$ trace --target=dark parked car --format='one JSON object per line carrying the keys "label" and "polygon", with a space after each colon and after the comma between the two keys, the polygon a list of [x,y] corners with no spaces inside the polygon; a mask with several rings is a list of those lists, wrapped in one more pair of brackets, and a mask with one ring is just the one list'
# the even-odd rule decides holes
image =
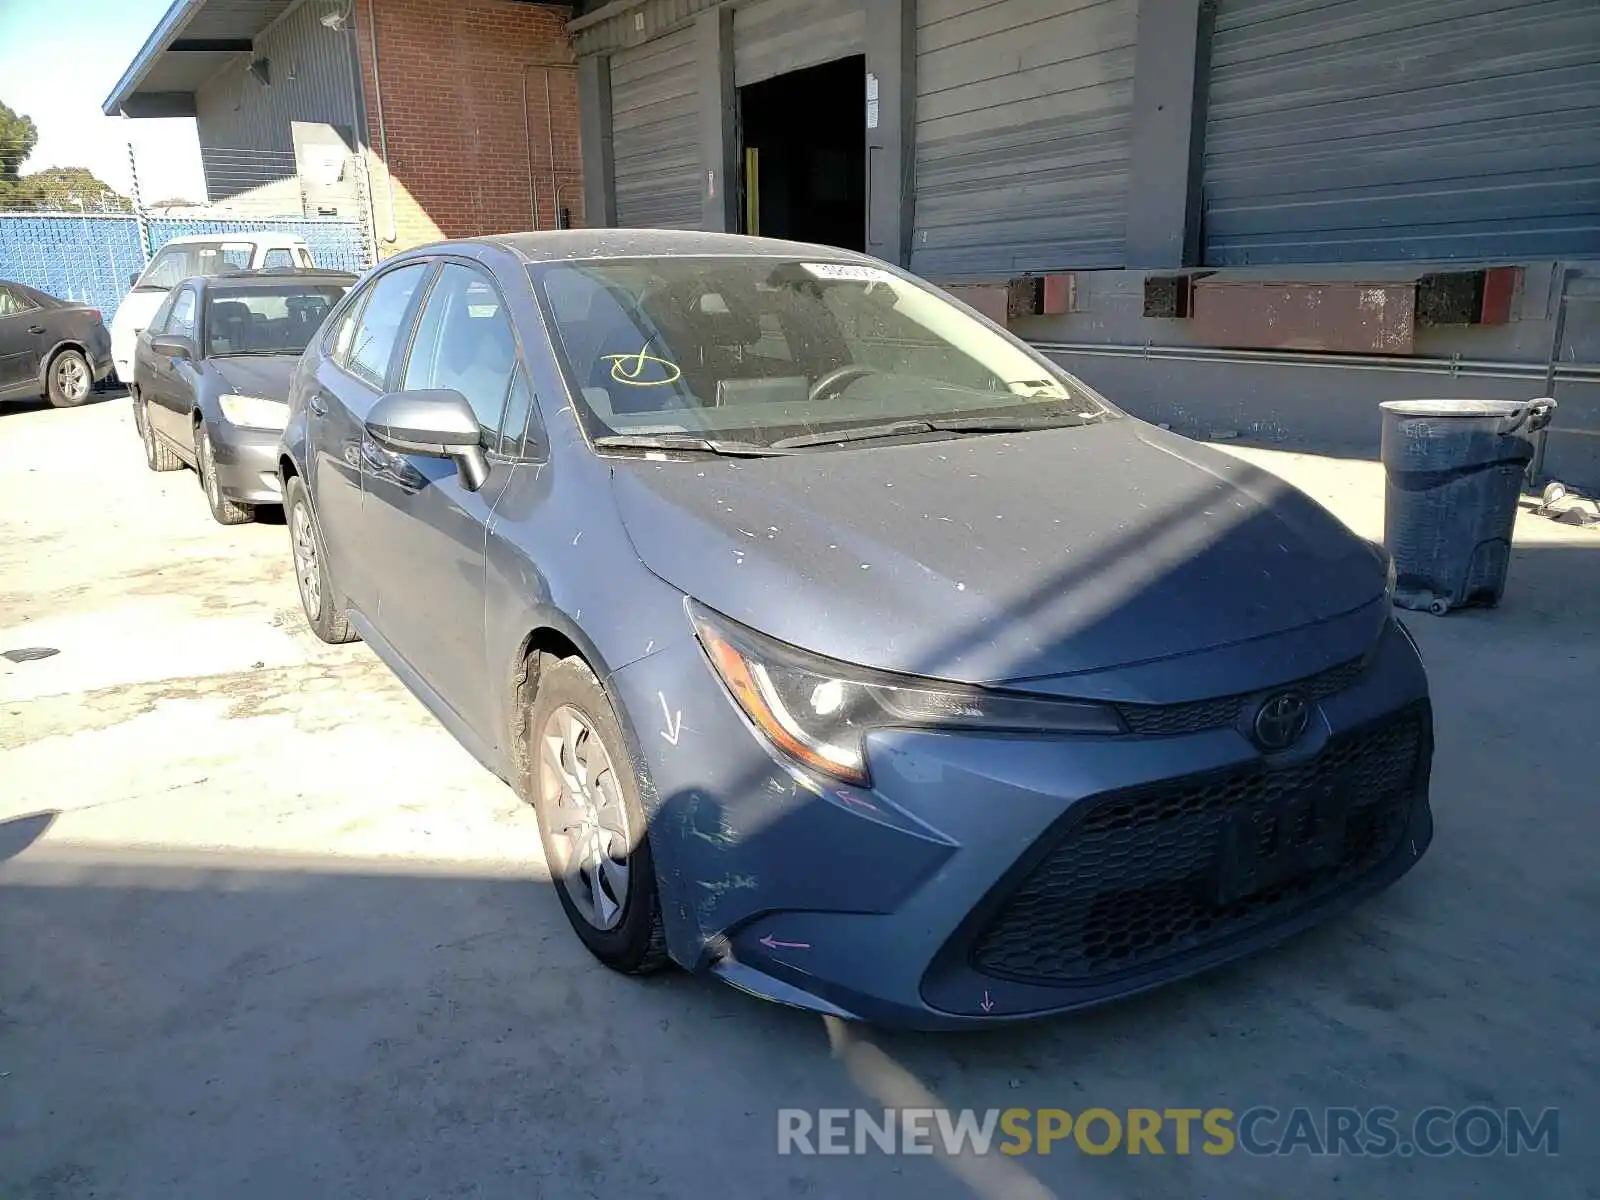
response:
{"label": "dark parked car", "polygon": [[294,363],[356,276],[338,271],[297,269],[248,271],[187,279],[173,289],[136,341],[132,386],[134,417],[151,471],[170,471],[189,465],[197,470],[212,515],[222,525],[251,521],[257,504],[281,502],[276,448],[286,420],[289,382]]}
{"label": "dark parked car", "polygon": [[1392,614],[1389,558],[1276,476],[1127,416],[1004,330],[903,271],[835,249],[709,234],[602,230],[452,242],[397,255],[349,295],[296,367],[281,462],[299,592],[312,627],[327,642],[362,637],[475,755],[536,805],[552,879],[574,930],[599,960],[628,973],[678,962],[782,1003],[886,1022],[939,1028],[1059,1012],[1145,989],[1261,948],[1372,895],[1412,867],[1430,841],[1431,707],[1419,654]]}
{"label": "dark parked car", "polygon": [[110,338],[99,311],[88,305],[59,299],[19,283],[0,281],[0,401],[45,397],[55,407],[74,407],[88,400],[96,384],[112,373]]}

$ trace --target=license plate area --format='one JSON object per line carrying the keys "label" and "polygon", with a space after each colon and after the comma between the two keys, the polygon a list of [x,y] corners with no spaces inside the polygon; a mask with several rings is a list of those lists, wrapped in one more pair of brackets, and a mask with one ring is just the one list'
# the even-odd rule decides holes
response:
{"label": "license plate area", "polygon": [[1298,878],[1333,866],[1339,861],[1345,842],[1351,799],[1343,780],[1330,781],[1283,800],[1231,814],[1222,828],[1214,875],[1216,904],[1225,907]]}

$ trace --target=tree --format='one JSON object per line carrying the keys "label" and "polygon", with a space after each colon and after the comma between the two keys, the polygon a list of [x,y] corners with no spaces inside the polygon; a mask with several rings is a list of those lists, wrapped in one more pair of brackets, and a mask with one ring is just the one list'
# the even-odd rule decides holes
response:
{"label": "tree", "polygon": [[0,183],[15,184],[18,179],[21,165],[31,153],[37,141],[37,130],[31,119],[17,113],[0,101]]}
{"label": "tree", "polygon": [[80,210],[94,212],[131,212],[133,207],[130,200],[115,191],[85,168],[52,168],[22,177],[17,186],[35,209],[42,211],[71,211]]}

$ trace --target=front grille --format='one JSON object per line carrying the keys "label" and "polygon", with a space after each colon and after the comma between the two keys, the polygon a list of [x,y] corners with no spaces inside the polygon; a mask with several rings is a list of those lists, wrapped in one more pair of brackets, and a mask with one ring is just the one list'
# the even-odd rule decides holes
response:
{"label": "front grille", "polygon": [[1413,708],[1370,727],[1337,736],[1314,758],[1287,766],[1254,765],[1110,793],[1083,803],[1071,823],[1010,895],[974,946],[973,966],[989,975],[1031,983],[1076,984],[1143,969],[1283,917],[1363,876],[1393,852],[1406,826],[1415,774],[1425,743],[1425,710]]}
{"label": "front grille", "polygon": [[[1197,701],[1165,705],[1119,704],[1115,707],[1130,731],[1143,736],[1172,736],[1231,726],[1239,719],[1243,705],[1256,693],[1242,693]],[[1292,689],[1300,692],[1313,702],[1329,697],[1352,685],[1365,668],[1364,660],[1358,658],[1335,666],[1310,677],[1286,684],[1280,690]]]}

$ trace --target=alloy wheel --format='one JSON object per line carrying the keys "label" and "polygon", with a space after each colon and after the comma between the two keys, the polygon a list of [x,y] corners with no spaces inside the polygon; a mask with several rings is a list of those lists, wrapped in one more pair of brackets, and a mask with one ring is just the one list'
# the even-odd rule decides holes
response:
{"label": "alloy wheel", "polygon": [[559,861],[550,864],[553,872],[566,882],[567,893],[584,920],[597,929],[610,930],[620,924],[629,894],[629,853],[633,843],[626,808],[610,756],[589,719],[576,708],[563,705],[550,714],[539,737],[538,784],[547,802],[550,841]]}
{"label": "alloy wheel", "polygon": [[308,619],[315,621],[321,610],[322,596],[320,565],[314,529],[307,504],[299,503],[293,506],[291,521],[292,546],[297,583]]}
{"label": "alloy wheel", "polygon": [[91,383],[83,361],[74,354],[62,354],[55,366],[56,381],[60,392],[64,398],[72,402],[82,401],[88,394]]}

